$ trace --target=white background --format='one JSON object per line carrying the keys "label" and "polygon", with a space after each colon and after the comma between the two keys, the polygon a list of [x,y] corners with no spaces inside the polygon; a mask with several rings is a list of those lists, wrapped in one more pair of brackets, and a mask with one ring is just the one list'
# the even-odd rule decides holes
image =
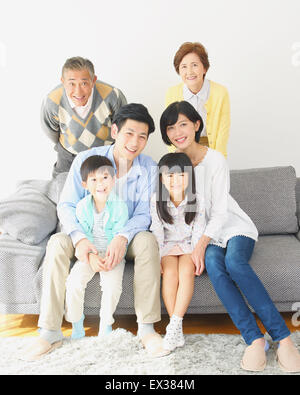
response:
{"label": "white background", "polygon": [[1,179],[0,198],[13,193],[17,180],[37,178],[49,179],[56,156],[51,142],[43,133],[40,126],[39,115],[41,102],[45,95],[60,82],[61,68],[66,58],[79,55],[93,60],[98,78],[121,89],[129,102],[141,102],[147,106],[156,123],[156,133],[150,137],[146,152],[156,160],[167,151],[160,138],[159,119],[164,107],[164,99],[167,88],[181,82],[173,67],[173,56],[183,41],[199,41],[207,48],[211,65],[207,77],[226,86],[230,93],[232,123],[228,151],[228,161],[231,169],[237,169],[283,165],[293,165],[300,177],[300,0],[194,0],[49,0],[45,1],[31,0],[1,0],[0,7],[0,169]]}

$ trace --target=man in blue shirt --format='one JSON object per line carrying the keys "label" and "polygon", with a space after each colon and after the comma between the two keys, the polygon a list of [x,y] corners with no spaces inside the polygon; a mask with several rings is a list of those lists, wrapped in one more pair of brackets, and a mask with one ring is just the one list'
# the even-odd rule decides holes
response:
{"label": "man in blue shirt", "polygon": [[[160,336],[154,331],[153,324],[161,319],[160,293],[160,261],[157,243],[152,233],[148,231],[151,222],[150,211],[150,199],[155,188],[157,173],[156,163],[148,156],[141,154],[148,141],[149,136],[154,130],[154,122],[144,105],[132,103],[121,107],[114,119],[111,129],[111,136],[115,141],[113,145],[92,148],[77,155],[71,167],[64,186],[57,209],[63,232],[53,235],[49,241],[43,265],[43,283],[39,323],[40,335],[36,343],[27,354],[27,359],[35,359],[59,346],[63,337],[61,330],[61,325],[64,313],[65,282],[69,272],[70,261],[74,256],[74,252],[78,260],[90,264],[95,271],[108,270],[119,264],[125,254],[127,259],[135,261],[134,288],[135,310],[137,316],[138,328],[138,335],[145,347],[155,344],[153,352],[160,351]],[[120,194],[128,207],[129,220],[123,229],[113,238],[107,249],[105,267],[102,260],[98,257],[96,248],[86,237],[75,215],[76,205],[87,193],[81,183],[80,168],[83,161],[91,155],[102,155],[108,157],[114,165],[116,172],[116,193]]]}

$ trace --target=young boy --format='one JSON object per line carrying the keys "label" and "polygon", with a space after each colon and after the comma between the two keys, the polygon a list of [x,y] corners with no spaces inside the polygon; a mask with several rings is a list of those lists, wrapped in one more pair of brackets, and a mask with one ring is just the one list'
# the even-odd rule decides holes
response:
{"label": "young boy", "polygon": [[80,170],[82,181],[82,185],[89,193],[76,205],[76,216],[85,233],[86,237],[94,244],[98,251],[98,254],[101,258],[96,265],[91,259],[89,264],[79,261],[76,262],[67,279],[66,286],[66,308],[65,317],[67,321],[72,322],[72,338],[77,339],[85,336],[83,324],[84,318],[83,309],[85,288],[96,272],[100,272],[100,281],[102,292],[100,315],[100,321],[99,336],[104,336],[108,334],[112,331],[113,316],[122,291],[122,281],[125,261],[124,259],[116,266],[112,270],[106,263],[106,251],[108,245],[118,231],[122,229],[128,220],[128,211],[126,203],[117,196],[113,191],[115,180],[115,170],[110,160],[104,156],[94,155],[87,158],[82,164]]}

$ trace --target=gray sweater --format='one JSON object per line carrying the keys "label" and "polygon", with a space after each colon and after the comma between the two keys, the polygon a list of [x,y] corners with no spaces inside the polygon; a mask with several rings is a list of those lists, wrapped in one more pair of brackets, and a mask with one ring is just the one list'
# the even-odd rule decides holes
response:
{"label": "gray sweater", "polygon": [[59,85],[48,94],[42,105],[41,112],[41,119],[42,127],[47,136],[55,143],[59,142],[66,150],[75,155],[80,152],[88,149],[92,147],[101,146],[113,142],[110,131],[111,126],[114,115],[122,105],[126,104],[126,98],[120,90],[109,85],[101,81],[96,81],[93,92],[93,101],[89,112],[85,119],[80,118],[71,107],[64,88],[62,84]]}

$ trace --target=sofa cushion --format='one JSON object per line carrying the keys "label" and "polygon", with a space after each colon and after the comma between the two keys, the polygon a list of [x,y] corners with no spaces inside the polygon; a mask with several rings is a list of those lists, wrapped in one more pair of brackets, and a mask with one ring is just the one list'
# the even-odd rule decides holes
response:
{"label": "sofa cushion", "polygon": [[296,233],[299,227],[296,212],[296,200],[295,193],[296,177],[294,168],[291,165],[286,167],[278,167],[242,170],[231,170],[231,194],[243,210],[248,214],[255,224],[258,229],[260,235],[273,234],[283,234]]}
{"label": "sofa cushion", "polygon": [[300,178],[297,178],[296,183],[296,197],[297,211],[298,221],[300,227]]}
{"label": "sofa cushion", "polygon": [[36,303],[37,301],[34,284],[34,280],[42,259],[45,253],[47,239],[46,239],[36,246],[27,245],[15,239],[8,235],[0,235],[0,304],[7,304],[11,305],[15,304],[19,304],[23,305]]}
{"label": "sofa cushion", "polygon": [[290,309],[293,301],[300,301],[300,288],[299,284],[300,274],[300,241],[293,235],[267,235],[259,237],[258,241],[255,246],[254,251],[249,263],[263,283],[267,290],[273,302],[291,302]]}
{"label": "sofa cushion", "polygon": [[[10,236],[28,245],[37,245],[55,230],[57,223],[56,205],[50,200],[34,185],[29,180],[28,182],[24,181],[18,187],[15,193],[0,202],[0,228],[4,229]],[[42,190],[45,186],[45,181],[41,181]]]}

